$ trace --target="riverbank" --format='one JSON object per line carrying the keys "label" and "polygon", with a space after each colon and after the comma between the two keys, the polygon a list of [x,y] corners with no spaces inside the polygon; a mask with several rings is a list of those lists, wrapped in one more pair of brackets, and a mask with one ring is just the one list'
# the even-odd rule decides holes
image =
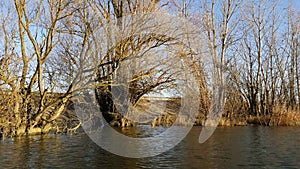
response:
{"label": "riverbank", "polygon": [[[238,113],[239,110],[230,113],[225,110],[219,122],[218,126],[246,126],[250,125],[250,126],[254,125],[271,126],[300,126],[300,112],[296,111],[289,110],[284,108],[274,108],[275,111],[271,114],[267,115],[256,115],[258,116],[249,115],[249,113]],[[163,100],[166,102],[165,107],[162,111],[164,112],[155,118],[151,123],[153,127],[158,126],[168,126],[172,125],[177,118],[182,118],[177,116],[178,113],[181,107],[181,100],[177,98],[178,99],[171,99]],[[196,117],[195,126],[204,126],[205,124],[206,117],[203,112],[199,112],[198,116]],[[145,104],[148,101],[144,101],[140,107],[149,107],[149,105]],[[183,123],[184,126],[184,120]]]}
{"label": "riverbank", "polygon": [[[179,118],[180,124],[178,125],[183,125],[188,124],[184,117],[177,116],[182,105],[181,99],[177,98],[165,99],[167,98],[144,98],[139,101],[135,107],[139,113],[135,115],[140,123],[135,123],[131,121],[124,116],[118,113],[111,113],[111,121],[107,122],[112,126],[122,128],[132,127],[140,124],[152,126],[153,128],[161,126],[164,127],[168,127],[172,126],[175,120]],[[271,115],[266,115],[254,116],[245,114],[239,114],[235,112],[231,113],[224,113],[218,124],[220,126],[251,126],[255,125],[270,126],[300,126],[300,112],[283,109],[279,109]],[[80,122],[71,101],[62,114],[54,121],[43,127],[36,126],[35,128],[29,128],[27,133],[24,135],[37,135],[49,133],[72,133],[82,131]],[[23,135],[25,134],[20,134],[25,129],[25,125],[18,128],[13,128],[11,124],[8,120],[14,117],[10,115],[9,117],[5,116],[5,113],[2,113],[0,119],[0,137],[10,137]],[[203,113],[199,113],[194,124],[196,126],[204,126],[206,117]],[[82,108],[88,110],[85,105]]]}
{"label": "riverbank", "polygon": [[[220,119],[219,126],[266,126],[300,126],[300,114],[298,113],[283,113],[285,114],[277,115],[253,116],[251,115],[243,117],[230,118],[228,117],[223,117]],[[204,122],[203,124],[203,119],[201,123],[202,124],[196,123],[196,125],[203,126]]]}

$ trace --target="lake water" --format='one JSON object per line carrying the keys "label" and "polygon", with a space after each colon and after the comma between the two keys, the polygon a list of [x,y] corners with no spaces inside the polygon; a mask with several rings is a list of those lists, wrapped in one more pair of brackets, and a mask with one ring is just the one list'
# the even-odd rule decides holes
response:
{"label": "lake water", "polygon": [[[201,127],[194,127],[186,138],[176,147],[165,153],[151,158],[135,159],[121,157],[109,153],[99,147],[84,134],[71,135],[54,135],[34,136],[2,140],[0,143],[0,168],[106,168],[110,169],[127,168],[129,169],[134,168],[197,168],[285,168],[300,168],[300,127],[223,127],[218,128],[210,139],[202,144],[197,143]],[[136,129],[128,129],[127,133],[136,133]]]}

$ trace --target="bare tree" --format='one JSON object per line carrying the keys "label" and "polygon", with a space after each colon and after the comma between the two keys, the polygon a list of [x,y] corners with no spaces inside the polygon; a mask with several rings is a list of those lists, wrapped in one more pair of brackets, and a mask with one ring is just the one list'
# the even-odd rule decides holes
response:
{"label": "bare tree", "polygon": [[[224,89],[226,85],[225,83],[226,71],[228,64],[228,62],[231,58],[230,50],[235,42],[240,38],[236,33],[237,27],[239,23],[239,19],[237,16],[239,12],[239,9],[242,5],[242,1],[236,0],[225,0],[223,1],[211,1],[209,2],[203,1],[202,4],[204,7],[201,20],[203,21],[206,37],[208,41],[208,50],[209,55],[212,59],[213,65],[212,64],[213,69],[212,70],[214,79],[215,80],[211,83],[215,85],[212,96],[217,97],[213,99],[214,103],[211,103],[213,108],[216,108],[212,111],[219,112],[218,108],[213,105],[224,105],[226,101]],[[217,112],[216,116],[219,116]]]}

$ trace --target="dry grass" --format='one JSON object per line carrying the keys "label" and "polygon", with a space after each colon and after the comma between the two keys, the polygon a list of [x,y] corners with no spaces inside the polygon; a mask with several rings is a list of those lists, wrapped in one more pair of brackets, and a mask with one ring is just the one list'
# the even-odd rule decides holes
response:
{"label": "dry grass", "polygon": [[275,126],[295,126],[300,125],[300,112],[298,111],[289,109],[285,107],[279,106],[275,106],[277,107],[273,107],[273,112],[269,115],[252,116],[248,116],[247,121],[248,124],[255,125]]}
{"label": "dry grass", "polygon": [[270,118],[270,125],[277,126],[293,126],[300,125],[300,112],[295,110],[288,109],[284,107],[278,107],[278,106],[274,108],[274,110],[273,114]]}

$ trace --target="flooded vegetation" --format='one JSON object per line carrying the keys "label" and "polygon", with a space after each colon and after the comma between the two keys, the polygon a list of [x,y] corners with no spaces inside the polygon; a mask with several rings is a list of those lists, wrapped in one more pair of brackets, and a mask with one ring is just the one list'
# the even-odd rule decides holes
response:
{"label": "flooded vegetation", "polygon": [[[300,13],[297,7],[298,1],[246,0],[146,0],[97,0],[85,1],[63,0],[12,0],[0,2],[0,168],[175,168],[299,168],[300,117]],[[136,150],[143,157],[148,157],[145,148],[159,150],[177,145],[171,150],[153,157],[136,159],[119,157],[103,150],[93,142],[88,130],[97,131],[99,140],[111,145],[115,151],[120,143],[128,151],[137,144],[110,137],[114,134],[123,138],[143,138]],[[199,145],[197,137],[202,129],[208,129],[207,137],[212,137],[206,142]],[[159,136],[159,141],[153,139],[151,143],[142,141],[154,136]],[[185,136],[192,127],[191,133],[182,141],[176,135]],[[173,129],[170,136],[160,135],[169,129]]]}

